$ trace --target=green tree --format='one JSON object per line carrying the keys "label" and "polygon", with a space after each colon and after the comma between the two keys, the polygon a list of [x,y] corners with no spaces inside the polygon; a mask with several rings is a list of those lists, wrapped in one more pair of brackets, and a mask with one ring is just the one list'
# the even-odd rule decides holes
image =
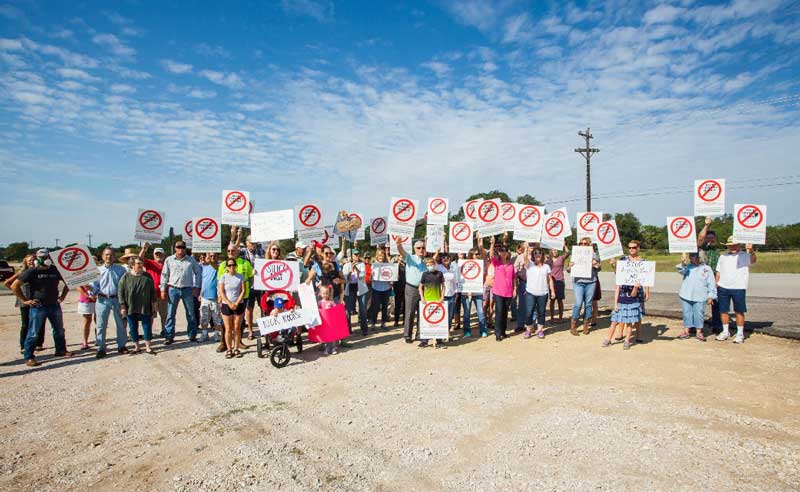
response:
{"label": "green tree", "polygon": [[666,229],[666,226],[660,227],[652,225],[643,225],[640,230],[642,245],[642,249],[653,249],[664,250],[668,248],[668,241]]}
{"label": "green tree", "polygon": [[516,203],[527,205],[542,206],[543,204],[534,197],[528,194],[524,194],[517,197]]}
{"label": "green tree", "polygon": [[626,212],[624,213],[616,213],[614,216],[623,246],[632,239],[641,240],[641,223],[637,217],[631,212]]}
{"label": "green tree", "polygon": [[28,246],[28,242],[16,242],[8,244],[4,251],[5,256],[8,260],[17,261],[21,261],[25,256],[31,252]]}

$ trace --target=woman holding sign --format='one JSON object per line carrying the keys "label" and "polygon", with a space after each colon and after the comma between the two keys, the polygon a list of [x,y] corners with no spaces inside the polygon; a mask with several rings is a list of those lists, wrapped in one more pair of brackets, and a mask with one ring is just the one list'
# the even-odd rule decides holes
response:
{"label": "woman holding sign", "polygon": [[494,281],[492,289],[492,293],[495,305],[495,336],[497,342],[507,338],[506,329],[508,314],[509,309],[516,290],[516,276],[510,254],[506,245],[502,244],[496,247],[494,235],[490,240],[490,249],[489,254],[494,270]]}
{"label": "woman holding sign", "polygon": [[219,301],[222,305],[221,309],[225,330],[225,339],[227,347],[226,358],[236,357],[241,359],[242,355],[238,347],[241,342],[241,335],[240,326],[246,306],[243,302],[245,290],[245,281],[244,276],[236,272],[237,264],[236,259],[228,258],[225,263],[225,273],[219,277],[218,286]]}
{"label": "woman holding sign", "polygon": [[[378,310],[381,314],[381,329],[385,329],[386,324],[388,317],[388,309],[390,293],[392,289],[392,282],[375,279],[372,279],[371,283],[372,291],[372,299],[370,320],[373,326],[377,323]],[[375,254],[375,261],[372,265],[379,264],[388,264],[386,252],[384,248],[378,247]],[[377,271],[373,265],[372,272]]]}
{"label": "woman holding sign", "polygon": [[[592,252],[592,262],[591,275],[588,277],[572,277],[573,283],[574,303],[570,329],[571,335],[578,336],[577,325],[582,305],[584,308],[584,321],[583,334],[588,335],[590,331],[590,321],[592,317],[592,303],[597,282],[597,278],[600,267],[600,261],[599,257],[596,253]],[[585,237],[580,240],[579,245],[592,247],[591,238]],[[574,266],[575,262],[570,262],[570,268]]]}

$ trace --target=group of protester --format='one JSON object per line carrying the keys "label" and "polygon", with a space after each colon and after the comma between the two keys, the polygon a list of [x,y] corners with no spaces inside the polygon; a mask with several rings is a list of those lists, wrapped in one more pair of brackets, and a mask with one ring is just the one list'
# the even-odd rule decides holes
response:
{"label": "group of protester", "polygon": [[[275,315],[298,304],[296,294],[283,291],[263,291],[255,288],[255,261],[261,258],[297,261],[301,281],[313,286],[321,309],[344,303],[350,318],[355,316],[362,335],[385,329],[391,320],[397,328],[402,317],[405,343],[419,340],[419,347],[430,346],[419,331],[419,301],[447,303],[449,329],[462,329],[464,338],[472,337],[472,310],[476,315],[481,338],[493,331],[496,341],[507,339],[509,316],[525,339],[545,337],[548,302],[551,325],[563,321],[566,273],[571,272],[570,249],[543,251],[537,243],[519,243],[512,254],[508,235],[488,238],[488,251],[479,235],[476,248],[456,256],[440,252],[427,253],[424,240],[413,241],[413,251],[406,251],[400,240],[396,244],[398,255],[391,256],[388,244],[363,253],[343,240],[338,255],[330,245],[298,242],[285,256],[275,241],[265,250],[247,236],[242,245],[242,229],[233,227],[223,263],[218,253],[190,254],[184,241],[176,241],[172,256],[157,246],[147,259],[151,244],[145,243],[138,253],[126,249],[119,265],[112,247],[101,252],[100,279],[79,288],[78,313],[83,315],[83,350],[88,349],[92,320],[96,325],[96,358],[106,357],[106,332],[110,316],[115,320],[117,353],[140,353],[140,323],[145,353],[156,355],[152,343],[154,318],[160,318],[165,347],[175,342],[177,306],[183,303],[189,342],[209,341],[212,332],[219,352],[236,359],[249,347],[243,340],[256,338],[255,312],[258,307],[261,316]],[[708,218],[698,237],[699,253],[686,254],[676,269],[684,277],[679,295],[685,328],[677,338],[688,339],[692,329],[703,342],[704,305],[711,305],[711,327],[720,332],[716,339],[722,341],[730,337],[728,309],[733,302],[736,326],[735,343],[744,342],[745,297],[750,265],[757,261],[751,244],[744,251],[731,237],[725,244],[727,251],[720,253]],[[27,366],[38,366],[34,353],[43,349],[45,321],[51,324],[57,356],[70,357],[65,340],[61,305],[68,291],[45,249],[24,258],[22,270],[5,282],[15,293],[21,316],[20,347]],[[627,350],[641,338],[641,323],[650,294],[648,286],[616,286],[609,334],[601,341],[604,348],[619,340]],[[571,277],[575,300],[570,319],[571,335],[589,334],[596,321],[601,261],[595,252],[589,277]],[[483,293],[463,292],[457,262],[466,258],[484,261]],[[398,279],[392,282],[371,279],[372,263],[398,263]],[[638,240],[630,240],[625,260],[641,260]],[[319,345],[326,354],[334,354],[348,342]],[[583,237],[578,244],[591,247],[591,240]],[[445,340],[436,340],[435,347],[445,346]]]}

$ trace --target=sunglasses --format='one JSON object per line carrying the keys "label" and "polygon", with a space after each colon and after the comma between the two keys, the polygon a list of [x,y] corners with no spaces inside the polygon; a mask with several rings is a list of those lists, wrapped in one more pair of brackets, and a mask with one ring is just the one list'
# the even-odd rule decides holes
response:
{"label": "sunglasses", "polygon": [[186,249],[186,246],[181,245],[177,245],[176,244],[175,249]]}
{"label": "sunglasses", "polygon": [[423,250],[426,248],[422,247],[416,247],[413,249],[418,250]]}
{"label": "sunglasses", "polygon": [[633,245],[635,246],[628,246],[629,249],[639,249],[639,246]]}
{"label": "sunglasses", "polygon": [[232,263],[229,263],[225,265],[228,267],[236,267],[236,264]]}
{"label": "sunglasses", "polygon": [[271,248],[270,251],[280,251],[280,249],[276,248]]}

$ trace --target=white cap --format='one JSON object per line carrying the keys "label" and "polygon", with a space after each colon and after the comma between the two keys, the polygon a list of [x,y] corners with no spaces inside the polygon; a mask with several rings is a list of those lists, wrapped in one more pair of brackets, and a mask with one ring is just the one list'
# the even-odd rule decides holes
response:
{"label": "white cap", "polygon": [[296,248],[300,248],[304,249],[308,246],[307,245],[305,242],[301,241],[297,241],[295,247]]}
{"label": "white cap", "polygon": [[159,254],[157,253],[164,254],[165,254],[165,250],[163,248],[159,247],[156,248],[154,248],[153,253],[154,254]]}

